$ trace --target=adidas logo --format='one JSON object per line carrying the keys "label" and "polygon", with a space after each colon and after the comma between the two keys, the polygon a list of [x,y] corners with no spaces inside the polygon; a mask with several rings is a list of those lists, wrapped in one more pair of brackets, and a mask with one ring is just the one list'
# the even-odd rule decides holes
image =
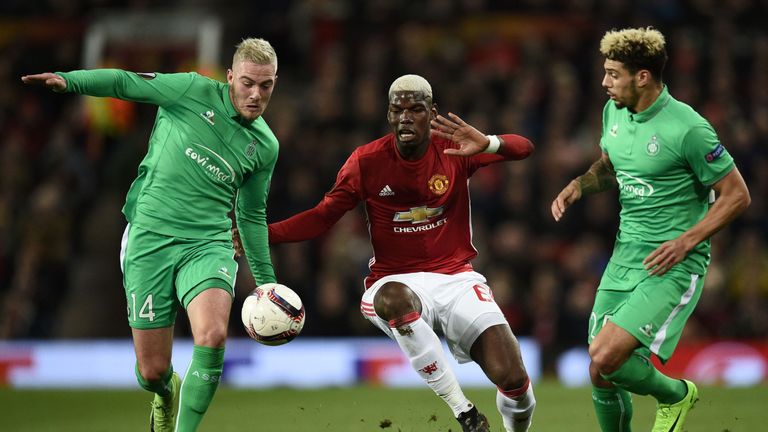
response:
{"label": "adidas logo", "polygon": [[388,196],[393,196],[395,195],[393,191],[390,187],[389,185],[385,185],[381,190],[379,193],[379,196],[383,197]]}

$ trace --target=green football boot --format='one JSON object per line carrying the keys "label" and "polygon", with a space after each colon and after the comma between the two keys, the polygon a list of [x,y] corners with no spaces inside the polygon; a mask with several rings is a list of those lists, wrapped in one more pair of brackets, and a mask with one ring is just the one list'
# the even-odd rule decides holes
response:
{"label": "green football boot", "polygon": [[673,404],[657,404],[657,409],[655,421],[652,432],[678,432],[682,431],[682,427],[689,411],[698,400],[698,392],[697,388],[693,382],[686,380],[681,380],[687,385],[687,395],[680,401]]}
{"label": "green football boot", "polygon": [[173,432],[175,427],[176,413],[177,415],[180,393],[181,379],[179,375],[174,372],[170,382],[171,390],[171,394],[165,397],[155,394],[154,400],[151,403],[152,410],[150,416],[150,432]]}

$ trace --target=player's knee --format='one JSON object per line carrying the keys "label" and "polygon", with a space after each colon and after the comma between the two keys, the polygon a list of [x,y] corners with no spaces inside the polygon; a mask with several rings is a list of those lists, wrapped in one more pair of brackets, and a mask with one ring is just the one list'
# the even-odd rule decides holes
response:
{"label": "player's knee", "polygon": [[597,387],[604,388],[608,388],[613,387],[613,384],[609,381],[603,378],[603,377],[598,370],[597,366],[591,362],[589,366],[589,370],[590,378],[592,384]]}
{"label": "player's knee", "polygon": [[589,348],[589,353],[591,361],[590,371],[594,370],[597,375],[607,375],[612,373],[620,367],[622,362],[620,356],[613,352],[610,348],[603,345],[592,344]]}
{"label": "player's knee", "polygon": [[529,382],[527,374],[523,370],[521,374],[518,370],[507,374],[501,377],[498,381],[494,381],[494,384],[500,389],[506,392],[520,390]]}
{"label": "player's knee", "polygon": [[374,308],[377,315],[381,318],[387,320],[394,320],[413,312],[421,312],[421,303],[417,295],[407,286],[398,282],[387,282],[377,292],[374,298]]}
{"label": "player's knee", "polygon": [[144,381],[149,382],[161,380],[162,378],[167,372],[171,362],[158,357],[158,358],[140,361],[138,365],[138,372]]}
{"label": "player's knee", "polygon": [[524,386],[528,380],[528,375],[523,365],[507,359],[503,359],[503,361],[492,361],[486,362],[483,366],[484,371],[493,384],[503,391],[512,391],[517,390]]}
{"label": "player's knee", "polygon": [[225,346],[227,334],[227,329],[225,325],[210,325],[197,332],[198,333],[193,336],[195,345],[216,348],[220,348]]}

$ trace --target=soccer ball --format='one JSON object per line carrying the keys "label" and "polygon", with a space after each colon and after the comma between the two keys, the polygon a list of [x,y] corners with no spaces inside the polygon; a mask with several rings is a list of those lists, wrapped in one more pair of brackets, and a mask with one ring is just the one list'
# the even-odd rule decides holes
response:
{"label": "soccer ball", "polygon": [[261,344],[275,346],[287,343],[296,337],[303,328],[305,317],[305,310],[299,295],[285,285],[273,283],[268,283],[258,287],[245,299],[241,312],[241,319],[249,336]]}

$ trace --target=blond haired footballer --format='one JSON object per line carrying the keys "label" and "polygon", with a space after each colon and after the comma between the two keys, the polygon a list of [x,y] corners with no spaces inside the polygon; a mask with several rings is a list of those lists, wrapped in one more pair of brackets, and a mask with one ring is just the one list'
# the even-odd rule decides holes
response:
{"label": "blond haired footballer", "polygon": [[[266,200],[278,152],[278,141],[262,117],[276,83],[277,55],[268,41],[253,38],[244,40],[238,45],[225,84],[194,73],[136,73],[113,69],[88,70],[30,75],[22,77],[24,83],[43,85],[55,91],[116,98],[158,105],[158,110],[147,153],[129,190],[123,211],[128,222],[122,241],[121,266],[137,361],[136,376],[141,387],[155,394],[150,415],[150,431],[161,432],[196,430],[211,403],[222,374],[225,343],[237,269],[231,236],[231,221],[228,215],[235,201],[236,217],[249,265],[257,284],[276,282],[269,253],[266,217]],[[182,381],[171,365],[173,330],[178,306],[183,306],[188,314],[194,341],[192,360]]]}
{"label": "blond haired footballer", "polygon": [[598,421],[603,432],[630,431],[632,414],[631,393],[654,396],[658,402],[653,432],[681,431],[687,414],[698,398],[697,388],[692,381],[670,378],[657,370],[649,360],[650,352],[665,363],[673,353],[685,324],[700,297],[710,259],[710,237],[743,211],[750,203],[749,192],[733,160],[709,123],[689,106],[673,98],[661,79],[667,57],[664,35],[650,27],[606,32],[599,49],[605,58],[603,85],[610,99],[603,110],[602,155],[585,173],[572,181],[558,194],[551,206],[553,218],[559,222],[568,207],[583,196],[619,187],[620,225],[612,255],[598,288],[591,316],[588,336],[593,400]]}

